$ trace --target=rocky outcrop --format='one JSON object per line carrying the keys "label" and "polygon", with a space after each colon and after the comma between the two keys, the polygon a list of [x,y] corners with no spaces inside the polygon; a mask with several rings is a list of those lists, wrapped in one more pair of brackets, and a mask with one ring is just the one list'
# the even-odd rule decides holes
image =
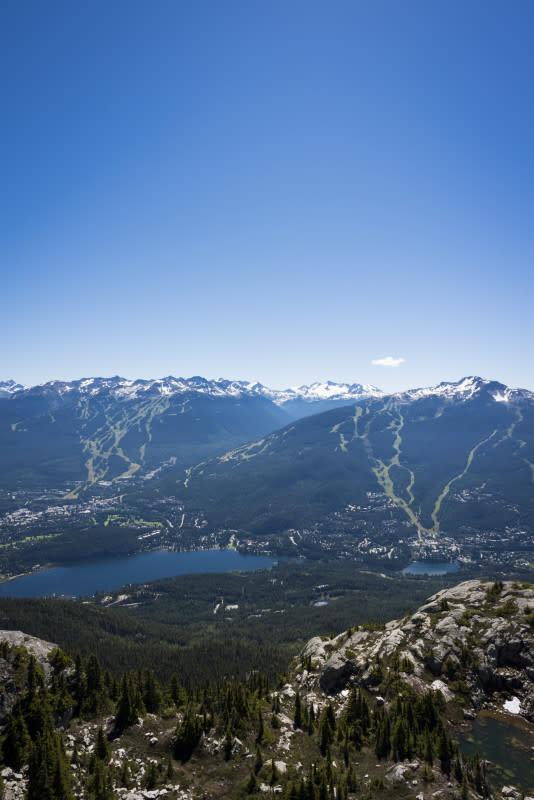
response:
{"label": "rocky outcrop", "polygon": [[0,642],[5,642],[11,647],[23,647],[31,653],[44,671],[46,676],[49,676],[51,672],[51,666],[48,658],[51,651],[58,646],[52,643],[26,634],[20,631],[4,630],[0,630]]}
{"label": "rocky outcrop", "polygon": [[534,722],[534,588],[529,584],[499,583],[471,580],[435,594],[413,614],[404,619],[390,622],[381,630],[365,630],[349,631],[329,640],[312,639],[302,653],[309,668],[299,677],[302,688],[336,695],[354,682],[370,688],[379,684],[395,671],[418,691],[439,688],[448,703],[458,698],[464,705],[467,700],[475,710],[493,701],[500,705],[514,697],[518,699],[519,714]]}
{"label": "rocky outcrop", "polygon": [[[57,645],[25,634],[19,631],[1,630],[0,635],[0,641],[8,644],[10,648],[23,647],[34,656],[38,664],[44,672],[46,678],[50,677],[52,669],[48,658],[50,653]],[[17,691],[15,680],[15,672],[12,660],[5,659],[0,656],[0,684],[2,688],[0,695],[0,726],[4,725],[8,718],[16,701]]]}

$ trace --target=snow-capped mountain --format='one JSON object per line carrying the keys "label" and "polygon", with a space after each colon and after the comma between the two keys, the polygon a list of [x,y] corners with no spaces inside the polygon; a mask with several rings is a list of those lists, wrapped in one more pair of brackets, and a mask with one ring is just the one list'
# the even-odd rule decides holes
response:
{"label": "snow-capped mountain", "polygon": [[358,385],[324,383],[278,391],[257,383],[222,379],[210,380],[196,375],[187,379],[170,376],[154,380],[115,378],[91,377],[73,381],[53,381],[27,388],[14,389],[14,381],[5,382],[9,388],[0,399],[0,487],[22,484],[30,473],[39,485],[51,487],[67,477],[88,485],[103,480],[124,479],[151,473],[170,460],[179,469],[262,437],[296,420],[365,398],[370,394],[374,398],[380,395],[379,389]]}
{"label": "snow-capped mountain", "polygon": [[395,395],[403,402],[407,402],[429,398],[440,398],[450,401],[466,401],[478,398],[498,402],[512,403],[529,399],[534,401],[534,393],[524,389],[511,388],[499,382],[481,378],[476,376],[468,376],[456,382],[442,382],[435,386],[409,390]]}
{"label": "snow-capped mountain", "polygon": [[[43,396],[67,399],[69,395],[93,397],[108,395],[118,401],[136,400],[157,396],[166,397],[195,394],[218,398],[264,398],[294,415],[297,409],[305,415],[367,398],[382,398],[388,396],[374,385],[360,383],[316,382],[280,390],[270,388],[260,383],[219,378],[212,380],[199,376],[187,378],[169,376],[157,379],[129,379],[116,376],[108,378],[94,377],[67,382],[56,380],[30,387],[25,386],[12,380],[0,382],[0,397]],[[498,402],[512,403],[534,398],[534,392],[523,389],[509,387],[502,383],[470,375],[455,382],[442,382],[434,386],[417,388],[393,394],[403,403],[430,398],[440,398],[450,401],[467,401],[477,397]]]}
{"label": "snow-capped mountain", "polygon": [[0,397],[5,396],[9,396],[24,389],[27,388],[11,379],[6,381],[0,381]]}
{"label": "snow-capped mountain", "polygon": [[269,388],[258,382],[221,379],[211,380],[198,376],[187,378],[169,376],[164,378],[151,380],[141,379],[131,380],[116,376],[109,378],[87,378],[70,382],[52,381],[28,388],[20,385],[11,380],[0,384],[0,390],[6,386],[5,394],[11,394],[24,390],[33,394],[41,392],[54,393],[59,397],[73,393],[93,397],[102,393],[109,393],[118,400],[135,400],[150,395],[158,395],[167,396],[185,394],[193,392],[214,397],[263,397],[280,406],[297,401],[308,403],[318,403],[325,401],[349,403],[365,396],[379,397],[384,393],[373,385],[337,383],[331,381],[279,390]]}

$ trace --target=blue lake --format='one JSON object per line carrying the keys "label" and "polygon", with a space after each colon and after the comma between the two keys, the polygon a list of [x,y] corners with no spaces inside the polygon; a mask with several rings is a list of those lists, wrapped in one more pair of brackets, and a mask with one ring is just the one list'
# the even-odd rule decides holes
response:
{"label": "blue lake", "polygon": [[402,570],[402,573],[406,575],[440,575],[448,573],[456,572],[459,568],[458,564],[447,562],[417,562],[417,561],[410,564]]}
{"label": "blue lake", "polygon": [[53,595],[86,596],[119,588],[130,583],[142,583],[158,579],[187,574],[241,570],[251,570],[270,567],[277,559],[265,556],[243,555],[234,550],[208,550],[185,552],[175,552],[164,550],[159,550],[127,557],[112,559],[87,560],[73,563],[67,567],[53,567],[40,570],[28,575],[0,584],[0,597],[41,597]]}

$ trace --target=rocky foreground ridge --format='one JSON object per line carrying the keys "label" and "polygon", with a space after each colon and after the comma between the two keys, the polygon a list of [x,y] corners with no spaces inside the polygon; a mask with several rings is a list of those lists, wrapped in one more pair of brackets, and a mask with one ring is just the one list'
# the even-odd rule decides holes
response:
{"label": "rocky foreground ridge", "polygon": [[429,689],[441,691],[448,702],[459,701],[468,713],[477,711],[491,703],[501,703],[517,697],[519,713],[529,721],[534,721],[534,589],[532,585],[507,582],[492,583],[476,580],[471,580],[437,593],[414,613],[402,619],[389,622],[380,630],[351,630],[327,641],[317,637],[308,642],[303,654],[308,667],[298,676],[301,686],[334,694],[355,683],[372,691],[382,684],[387,684],[389,672],[399,666],[403,680],[420,693]]}
{"label": "rocky foreground ridge", "polygon": [[[295,660],[286,678],[273,688],[257,673],[249,683],[186,689],[178,684],[160,688],[152,674],[128,673],[120,679],[101,674],[95,657],[75,663],[54,646],[18,632],[0,631],[0,741],[3,759],[0,766],[5,800],[154,800],[248,800],[276,795],[286,800],[467,800],[527,798],[529,792],[494,780],[490,765],[477,756],[466,758],[457,744],[458,731],[484,707],[515,714],[534,722],[534,587],[528,583],[469,581],[436,594],[414,613],[386,624],[370,623],[331,637],[314,637]],[[55,748],[55,765],[46,778],[47,759]]]}

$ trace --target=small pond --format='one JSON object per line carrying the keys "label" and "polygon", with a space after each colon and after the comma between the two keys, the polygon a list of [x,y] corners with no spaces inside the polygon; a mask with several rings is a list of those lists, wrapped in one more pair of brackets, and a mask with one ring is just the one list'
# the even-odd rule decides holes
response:
{"label": "small pond", "polygon": [[520,717],[483,711],[475,719],[469,729],[459,737],[460,748],[468,756],[478,752],[480,757],[491,762],[487,777],[495,787],[500,789],[503,785],[510,784],[516,786],[525,793],[534,793],[534,727]]}

